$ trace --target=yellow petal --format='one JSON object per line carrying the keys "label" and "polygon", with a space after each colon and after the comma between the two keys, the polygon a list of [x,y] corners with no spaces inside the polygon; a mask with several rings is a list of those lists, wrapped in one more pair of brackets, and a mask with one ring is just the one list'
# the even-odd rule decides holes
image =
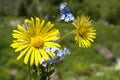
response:
{"label": "yellow petal", "polygon": [[30,65],[32,66],[34,62],[35,58],[35,51],[34,48],[31,54]]}
{"label": "yellow petal", "polygon": [[43,31],[40,31],[45,33],[52,28],[54,24],[51,24],[51,22],[48,22],[42,30]]}
{"label": "yellow petal", "polygon": [[22,33],[27,34],[26,29],[20,25],[16,25],[18,26],[18,31],[19,29]]}
{"label": "yellow petal", "polygon": [[43,19],[39,27],[40,32],[43,27],[45,22]]}
{"label": "yellow petal", "polygon": [[38,35],[40,31],[39,29],[40,25],[40,20],[37,16],[36,21],[36,35]]}
{"label": "yellow petal", "polygon": [[41,54],[39,50],[38,57],[39,63],[42,64],[41,57],[41,55],[39,54]]}
{"label": "yellow petal", "polygon": [[35,65],[38,66],[39,65],[39,61],[38,56],[39,52],[36,48],[35,55]]}
{"label": "yellow petal", "polygon": [[54,36],[46,39],[44,40],[46,41],[52,41],[60,39],[59,38],[55,36],[54,38]]}
{"label": "yellow petal", "polygon": [[19,34],[13,34],[15,33],[12,34],[13,38],[20,39],[22,39],[28,41],[29,39],[27,36]]}
{"label": "yellow petal", "polygon": [[56,36],[54,37],[58,37],[60,33],[59,34],[59,30],[54,29],[45,34],[44,33],[40,35],[43,37],[44,37],[44,39],[50,38]]}
{"label": "yellow petal", "polygon": [[49,56],[53,59],[55,58],[55,53],[51,52],[48,52]]}
{"label": "yellow petal", "polygon": [[21,46],[18,46],[20,47],[16,49],[15,52],[17,52],[29,46],[30,45],[25,45]]}
{"label": "yellow petal", "polygon": [[52,46],[60,47],[60,45],[58,43],[54,42],[45,42],[45,44],[43,45],[51,47]]}
{"label": "yellow petal", "polygon": [[46,61],[50,58],[49,57],[47,53],[42,49],[39,49],[40,53],[41,53],[42,57],[44,57]]}
{"label": "yellow petal", "polygon": [[26,27],[29,33],[29,35],[33,36],[34,32],[34,27],[36,26],[33,26],[33,24],[30,20],[26,19],[25,21]]}
{"label": "yellow petal", "polygon": [[24,59],[24,63],[27,64],[31,53],[32,53],[33,48],[30,48],[26,54]]}
{"label": "yellow petal", "polygon": [[22,51],[21,52],[17,58],[17,60],[21,59],[23,57],[30,47],[28,47]]}

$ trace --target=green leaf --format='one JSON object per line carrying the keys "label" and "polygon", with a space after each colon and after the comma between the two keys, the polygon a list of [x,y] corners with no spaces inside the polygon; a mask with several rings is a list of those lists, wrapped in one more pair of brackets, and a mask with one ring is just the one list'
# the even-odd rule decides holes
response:
{"label": "green leaf", "polygon": [[48,74],[48,76],[51,76],[55,71],[55,69],[52,69]]}

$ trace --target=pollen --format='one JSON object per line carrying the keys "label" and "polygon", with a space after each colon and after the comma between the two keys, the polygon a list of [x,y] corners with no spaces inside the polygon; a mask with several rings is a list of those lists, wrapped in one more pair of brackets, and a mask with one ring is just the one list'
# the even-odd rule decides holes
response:
{"label": "pollen", "polygon": [[35,47],[36,48],[42,48],[44,46],[44,42],[40,36],[34,36],[36,37],[32,37],[31,40],[31,45]]}

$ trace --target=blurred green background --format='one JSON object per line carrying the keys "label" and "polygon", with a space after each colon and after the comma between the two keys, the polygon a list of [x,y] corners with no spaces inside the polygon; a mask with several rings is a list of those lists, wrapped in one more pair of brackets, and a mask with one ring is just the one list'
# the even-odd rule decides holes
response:
{"label": "blurred green background", "polygon": [[93,25],[97,31],[97,37],[95,41],[91,47],[86,49],[80,48],[76,44],[73,40],[74,40],[73,35],[66,37],[61,43],[61,45],[66,47],[70,49],[71,53],[70,55],[66,56],[66,57],[63,62],[57,64],[56,67],[56,72],[53,76],[53,80],[120,80],[120,48],[120,40],[119,36],[120,32],[120,0],[60,0],[8,0],[0,0],[0,80],[29,80],[29,74],[28,65],[23,64],[23,60],[17,61],[16,62],[16,58],[19,53],[15,53],[13,49],[9,47],[12,42],[12,39],[11,34],[13,29],[16,29],[16,25],[24,23],[24,18],[36,17],[36,16],[46,20],[47,21],[52,21],[55,25],[54,27],[60,30],[61,34],[62,35],[63,35],[70,31],[74,29],[73,25],[71,23],[67,23],[60,21],[59,20],[59,6],[60,2],[66,2],[68,3],[68,7],[71,11],[75,17],[82,14],[89,15],[93,22],[92,26]]}

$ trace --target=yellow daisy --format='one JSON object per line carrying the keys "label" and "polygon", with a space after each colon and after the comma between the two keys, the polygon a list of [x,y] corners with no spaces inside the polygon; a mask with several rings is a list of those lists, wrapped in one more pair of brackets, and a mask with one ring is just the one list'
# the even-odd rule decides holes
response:
{"label": "yellow daisy", "polygon": [[[56,55],[52,52],[47,53],[45,49],[47,47],[53,47],[53,46],[57,48],[58,50],[60,46],[60,45],[55,41],[59,39],[58,34],[59,36],[59,31],[56,29],[50,29],[55,25],[50,22],[46,23],[46,26],[45,24],[44,26],[45,22],[43,19],[41,22],[39,18],[31,18],[31,20],[26,19],[25,22],[25,26],[17,25],[18,30],[13,30],[13,32],[12,36],[14,39],[12,44],[11,45],[12,48],[15,48],[15,52],[21,51],[19,52],[21,52],[17,58],[17,60],[22,59],[20,58],[24,57],[24,63],[26,64],[30,63],[30,65],[36,64],[34,65],[39,66],[39,64],[42,64],[42,59],[40,58],[44,58],[47,62],[50,58],[54,58],[55,56]],[[27,28],[24,28],[25,27]]]}
{"label": "yellow daisy", "polygon": [[91,26],[91,22],[90,17],[87,16],[86,18],[83,14],[82,16],[78,16],[76,20],[72,23],[75,27],[75,28],[77,28],[72,31],[76,34],[75,39],[76,43],[80,44],[79,45],[79,47],[81,47],[86,48],[91,46],[91,42],[95,41],[92,39],[95,38],[96,38],[96,31],[93,26],[92,28]]}

